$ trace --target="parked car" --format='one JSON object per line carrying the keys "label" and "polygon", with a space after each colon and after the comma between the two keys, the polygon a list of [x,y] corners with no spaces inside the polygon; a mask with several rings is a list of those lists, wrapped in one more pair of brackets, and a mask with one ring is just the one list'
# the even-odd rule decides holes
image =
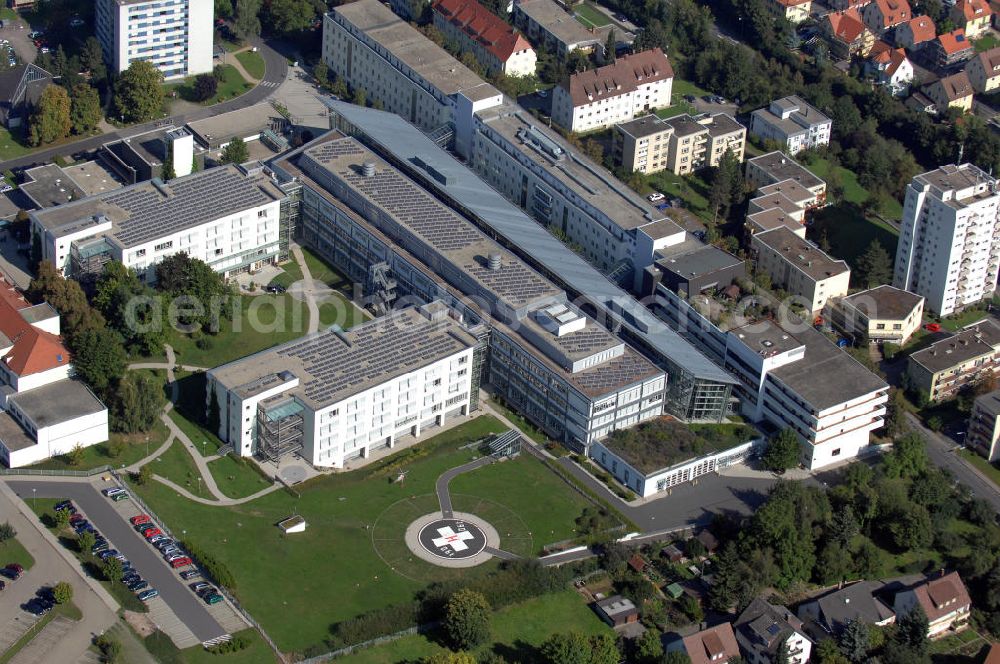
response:
{"label": "parked car", "polygon": [[187,566],[192,565],[193,561],[188,557],[181,557],[174,560],[170,561],[170,566],[176,569]]}
{"label": "parked car", "polygon": [[130,518],[130,522],[133,526],[137,526],[143,524],[150,523],[151,520],[149,516],[144,514],[143,514]]}
{"label": "parked car", "polygon": [[154,588],[150,588],[141,592],[137,594],[138,599],[145,602],[159,595],[158,591]]}
{"label": "parked car", "polygon": [[162,550],[163,547],[173,543],[173,539],[172,541],[168,536],[161,534],[152,536],[148,541],[156,547]]}
{"label": "parked car", "polygon": [[107,488],[101,491],[103,495],[109,498],[115,494],[124,492],[124,489],[117,487]]}
{"label": "parked car", "polygon": [[105,560],[108,558],[118,555],[119,553],[117,549],[109,549],[99,553],[98,556],[101,560]]}
{"label": "parked car", "polygon": [[75,526],[78,523],[86,521],[85,517],[79,513],[75,513],[70,515],[69,522],[70,524]]}
{"label": "parked car", "polygon": [[119,502],[130,499],[130,495],[126,492],[122,491],[124,492],[117,493],[111,496],[111,500],[115,502]]}
{"label": "parked car", "polygon": [[204,595],[203,597],[204,601],[209,605],[213,605],[223,601],[223,596],[217,593]]}
{"label": "parked car", "polygon": [[18,580],[23,573],[23,569],[20,564],[12,563],[4,567],[0,572],[4,576],[11,580]]}
{"label": "parked car", "polygon": [[655,192],[648,195],[647,200],[654,203],[665,199],[665,195],[659,192]]}
{"label": "parked car", "polygon": [[195,593],[199,593],[205,590],[210,589],[214,589],[211,584],[201,581],[199,582],[192,583],[188,585]]}
{"label": "parked car", "polygon": [[148,582],[140,578],[137,580],[125,586],[132,592],[137,592],[146,588],[149,587]]}
{"label": "parked car", "polygon": [[36,597],[29,600],[21,607],[26,611],[31,614],[39,617],[44,615],[50,611],[54,607]]}
{"label": "parked car", "polygon": [[157,535],[163,535],[162,531],[156,528],[148,529],[142,533],[144,537],[148,540]]}
{"label": "parked car", "polygon": [[181,578],[185,581],[193,579],[201,578],[201,572],[198,570],[187,570],[180,573]]}
{"label": "parked car", "polygon": [[281,294],[286,292],[286,288],[282,285],[278,284],[269,284],[265,289],[267,293],[277,294]]}
{"label": "parked car", "polygon": [[6,584],[4,581],[0,580],[0,591],[2,591],[5,589],[6,585]]}
{"label": "parked car", "polygon": [[65,500],[56,504],[54,508],[55,511],[62,511],[68,508],[73,508],[73,503],[69,500]]}

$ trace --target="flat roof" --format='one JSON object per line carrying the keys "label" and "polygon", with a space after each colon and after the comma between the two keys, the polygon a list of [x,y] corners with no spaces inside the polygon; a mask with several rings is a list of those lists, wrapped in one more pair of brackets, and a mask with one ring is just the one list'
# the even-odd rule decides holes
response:
{"label": "flat roof", "polygon": [[26,194],[39,208],[51,208],[84,198],[86,194],[60,167],[54,164],[47,164],[25,170],[24,175],[30,179],[19,185],[20,190]]}
{"label": "flat roof", "polygon": [[802,238],[786,227],[779,227],[768,231],[759,232],[753,235],[753,241],[764,244],[790,264],[813,279],[821,280],[851,271],[845,261],[832,258],[809,241]]}
{"label": "flat roof", "polygon": [[69,379],[56,381],[40,387],[11,396],[10,398],[32,421],[39,429],[106,410],[104,405],[81,381]]}
{"label": "flat roof", "polygon": [[0,411],[0,441],[9,452],[14,452],[29,448],[37,444],[36,440],[29,436],[16,420],[7,411]]}
{"label": "flat roof", "polygon": [[588,42],[597,42],[601,40],[590,32],[568,12],[551,0],[519,0],[514,4],[515,10],[519,10],[543,27],[557,39],[570,46]]}
{"label": "flat roof", "polygon": [[791,135],[808,132],[811,126],[831,122],[830,118],[799,97],[795,95],[772,101],[771,104],[777,106],[783,113],[795,108],[787,119],[773,113],[769,106],[753,111],[752,116],[759,117],[770,125],[780,127],[786,135]]}
{"label": "flat roof", "polygon": [[441,179],[427,177],[426,181],[430,187],[467,210],[511,245],[516,247],[561,284],[590,301],[604,314],[624,323],[631,333],[651,348],[653,353],[700,379],[729,384],[736,380],[716,365],[679,334],[657,318],[636,300],[548,232],[522,210],[511,203],[412,125],[394,114],[362,108],[343,102],[326,100],[328,106],[386,152],[402,163],[431,165]]}
{"label": "flat roof", "polygon": [[936,342],[928,347],[913,353],[909,356],[910,360],[919,364],[934,374],[962,363],[993,352],[1000,343],[1000,327],[991,319],[986,318],[967,326],[957,333]]}
{"label": "flat roof", "polygon": [[870,319],[893,320],[902,320],[911,315],[924,299],[922,296],[888,285],[883,285],[842,298],[841,303],[852,307]]}
{"label": "flat roof", "polygon": [[759,231],[766,231],[781,227],[784,227],[794,231],[803,227],[803,223],[788,215],[786,211],[778,207],[774,207],[747,216],[747,221],[758,227]]}
{"label": "flat roof", "polygon": [[409,308],[366,322],[347,331],[331,328],[212,369],[211,375],[232,391],[267,377],[287,372],[299,379],[300,384],[283,395],[294,396],[316,411],[361,392],[475,346],[477,342],[457,321],[446,316],[433,321],[416,308]]}
{"label": "flat roof", "polygon": [[665,122],[656,115],[650,114],[626,122],[620,123],[616,126],[619,130],[635,138],[642,138],[668,131],[672,131],[673,127]]}
{"label": "flat roof", "polygon": [[67,174],[76,183],[87,197],[121,188],[124,184],[120,177],[97,161],[91,160],[63,168],[63,172]]}
{"label": "flat roof", "polygon": [[206,146],[210,146],[228,142],[235,137],[245,138],[254,134],[258,134],[265,129],[270,128],[272,124],[285,121],[284,117],[279,114],[270,103],[262,102],[258,104],[187,123],[187,126],[199,142]]}
{"label": "flat roof", "polygon": [[791,179],[807,189],[812,189],[821,186],[825,187],[825,182],[796,162],[792,158],[780,151],[775,151],[751,159],[746,163],[751,164],[767,173],[773,183]]}
{"label": "flat roof", "polygon": [[656,261],[656,265],[661,269],[670,271],[685,279],[692,278],[743,264],[743,260],[713,245],[704,245],[693,251],[679,255],[671,255],[660,258]]}
{"label": "flat roof", "polygon": [[766,319],[762,319],[728,331],[734,335],[749,348],[757,353],[774,354],[788,352],[804,346],[804,344],[775,323]]}
{"label": "flat roof", "polygon": [[398,17],[386,6],[377,0],[360,0],[335,7],[326,18],[335,22],[335,15],[352,25],[430,83],[434,87],[447,96],[460,92],[474,101],[500,95],[498,90],[484,81],[450,54],[425,36],[415,28]]}
{"label": "flat roof", "polygon": [[757,191],[758,196],[766,196],[779,193],[794,203],[801,205],[806,201],[814,200],[816,196],[813,192],[808,189],[795,180],[789,179],[761,187]]}
{"label": "flat roof", "polygon": [[151,167],[160,165],[165,156],[163,139],[170,133],[177,129],[171,125],[167,127],[153,130],[107,143],[103,147],[121,157],[120,152],[128,151]]}
{"label": "flat roof", "polygon": [[1000,414],[1000,389],[979,396],[975,399],[974,408],[982,410],[995,416]]}
{"label": "flat roof", "polygon": [[976,166],[970,163],[958,165],[949,164],[913,177],[913,184],[928,185],[938,200],[943,200],[947,192],[947,205],[957,209],[995,195],[997,187],[997,180]]}
{"label": "flat roof", "polygon": [[132,247],[248,209],[265,205],[285,196],[265,174],[251,174],[232,164],[197,172],[165,183],[155,179],[83,199],[74,203],[33,212],[35,220],[56,236],[97,224],[102,217],[114,225],[108,234],[124,247]]}

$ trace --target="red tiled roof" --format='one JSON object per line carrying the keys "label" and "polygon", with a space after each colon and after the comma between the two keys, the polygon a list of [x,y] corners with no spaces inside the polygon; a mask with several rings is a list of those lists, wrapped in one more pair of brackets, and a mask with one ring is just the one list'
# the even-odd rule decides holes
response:
{"label": "red tiled roof", "polygon": [[774,0],[783,6],[788,7],[801,5],[812,1],[813,0]]}
{"label": "red tiled roof", "polygon": [[[11,344],[13,348],[1,359],[11,372],[19,376],[29,375],[69,364],[70,355],[57,336],[33,326],[18,311],[32,306],[8,283],[0,279],[0,332]],[[1,341],[0,345],[7,345]]]}
{"label": "red tiled roof", "polygon": [[717,664],[726,662],[730,657],[740,656],[740,651],[732,627],[730,623],[723,623],[716,626],[683,638],[683,644],[692,664]]}
{"label": "red tiled roof", "polygon": [[933,622],[963,607],[971,607],[971,600],[966,588],[957,572],[952,572],[944,576],[936,578],[913,588],[914,593],[918,602],[923,609],[929,621]]}
{"label": "red tiled roof", "polygon": [[882,28],[888,28],[908,20],[912,17],[911,8],[906,0],[875,0],[875,4],[879,11],[879,16]]}
{"label": "red tiled roof", "polygon": [[433,9],[476,41],[502,62],[506,62],[514,53],[530,49],[530,43],[507,23],[491,12],[475,0],[439,0],[433,4]]}
{"label": "red tiled roof", "polygon": [[970,21],[976,19],[990,16],[992,12],[986,0],[958,0],[955,5],[956,10],[962,13],[966,21]]}
{"label": "red tiled roof", "polygon": [[827,15],[832,34],[837,38],[848,43],[852,43],[862,35],[866,28],[857,9],[850,8],[841,12],[833,12]]}
{"label": "red tiled roof", "polygon": [[900,48],[893,49],[890,45],[881,40],[876,42],[869,54],[873,62],[882,65],[887,65],[884,71],[890,76],[895,73],[906,58],[904,49]]}
{"label": "red tiled roof", "polygon": [[936,35],[936,27],[933,21],[927,16],[919,16],[905,22],[913,36],[913,45],[932,40]]}
{"label": "red tiled roof", "polygon": [[972,49],[973,47],[972,43],[966,38],[964,29],[959,28],[950,32],[939,35],[937,39],[942,50],[949,55],[965,50]]}
{"label": "red tiled roof", "polygon": [[1000,664],[1000,644],[995,643],[991,645],[991,646],[982,664]]}
{"label": "red tiled roof", "polygon": [[619,58],[615,62],[596,69],[573,74],[562,85],[570,94],[574,107],[583,106],[602,98],[610,98],[634,91],[641,85],[672,78],[673,71],[668,59],[659,47]]}

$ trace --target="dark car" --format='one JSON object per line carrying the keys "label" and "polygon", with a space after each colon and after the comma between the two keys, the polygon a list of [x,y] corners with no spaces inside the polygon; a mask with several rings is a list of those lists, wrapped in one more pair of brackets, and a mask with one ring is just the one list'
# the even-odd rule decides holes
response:
{"label": "dark car", "polygon": [[188,580],[201,578],[201,572],[198,570],[187,570],[180,573],[181,578],[186,581]]}
{"label": "dark car", "polygon": [[144,580],[140,579],[126,586],[131,592],[137,592],[146,588],[149,586],[148,582]]}
{"label": "dark car", "polygon": [[265,289],[267,293],[280,294],[285,293],[286,289],[283,285],[277,284],[269,284]]}
{"label": "dark car", "polygon": [[41,617],[53,608],[37,598],[33,598],[23,605],[22,604],[22,609],[33,615]]}
{"label": "dark car", "polygon": [[66,500],[56,504],[54,508],[55,511],[61,511],[74,506],[71,500]]}
{"label": "dark car", "polygon": [[16,563],[12,563],[5,566],[0,572],[6,577],[12,580],[18,580],[24,571],[22,566]]}
{"label": "dark car", "polygon": [[75,513],[70,516],[69,521],[70,524],[75,526],[77,524],[86,521],[85,517],[79,513]]}

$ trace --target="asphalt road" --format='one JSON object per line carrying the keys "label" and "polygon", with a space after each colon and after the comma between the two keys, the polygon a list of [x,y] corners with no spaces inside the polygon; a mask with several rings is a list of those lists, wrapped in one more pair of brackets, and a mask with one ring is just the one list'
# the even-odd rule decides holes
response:
{"label": "asphalt road", "polygon": [[[227,634],[226,630],[209,614],[202,602],[183,582],[163,560],[155,548],[148,544],[113,507],[113,503],[102,495],[89,483],[16,480],[7,482],[11,489],[23,499],[30,500],[35,496],[46,498],[67,498],[72,500],[110,543],[130,560],[139,574],[158,590],[162,599],[199,640],[205,641]],[[34,495],[32,489],[38,490]]]}
{"label": "asphalt road", "polygon": [[995,511],[1000,512],[1000,487],[982,476],[969,464],[957,454],[959,447],[954,442],[939,434],[932,431],[924,426],[916,416],[911,413],[907,413],[907,419],[910,426],[921,433],[927,441],[927,452],[930,459],[937,465],[951,472],[955,479],[966,485],[976,497],[987,501]]}
{"label": "asphalt road", "polygon": [[265,62],[265,75],[263,80],[254,88],[237,98],[217,105],[139,125],[135,125],[116,132],[85,138],[75,142],[32,153],[25,156],[0,163],[0,171],[23,169],[50,162],[55,156],[82,153],[95,150],[106,143],[144,133],[168,124],[180,126],[190,122],[216,116],[231,111],[251,106],[267,99],[285,79],[288,67],[286,58],[257,38],[249,42],[257,47]]}

